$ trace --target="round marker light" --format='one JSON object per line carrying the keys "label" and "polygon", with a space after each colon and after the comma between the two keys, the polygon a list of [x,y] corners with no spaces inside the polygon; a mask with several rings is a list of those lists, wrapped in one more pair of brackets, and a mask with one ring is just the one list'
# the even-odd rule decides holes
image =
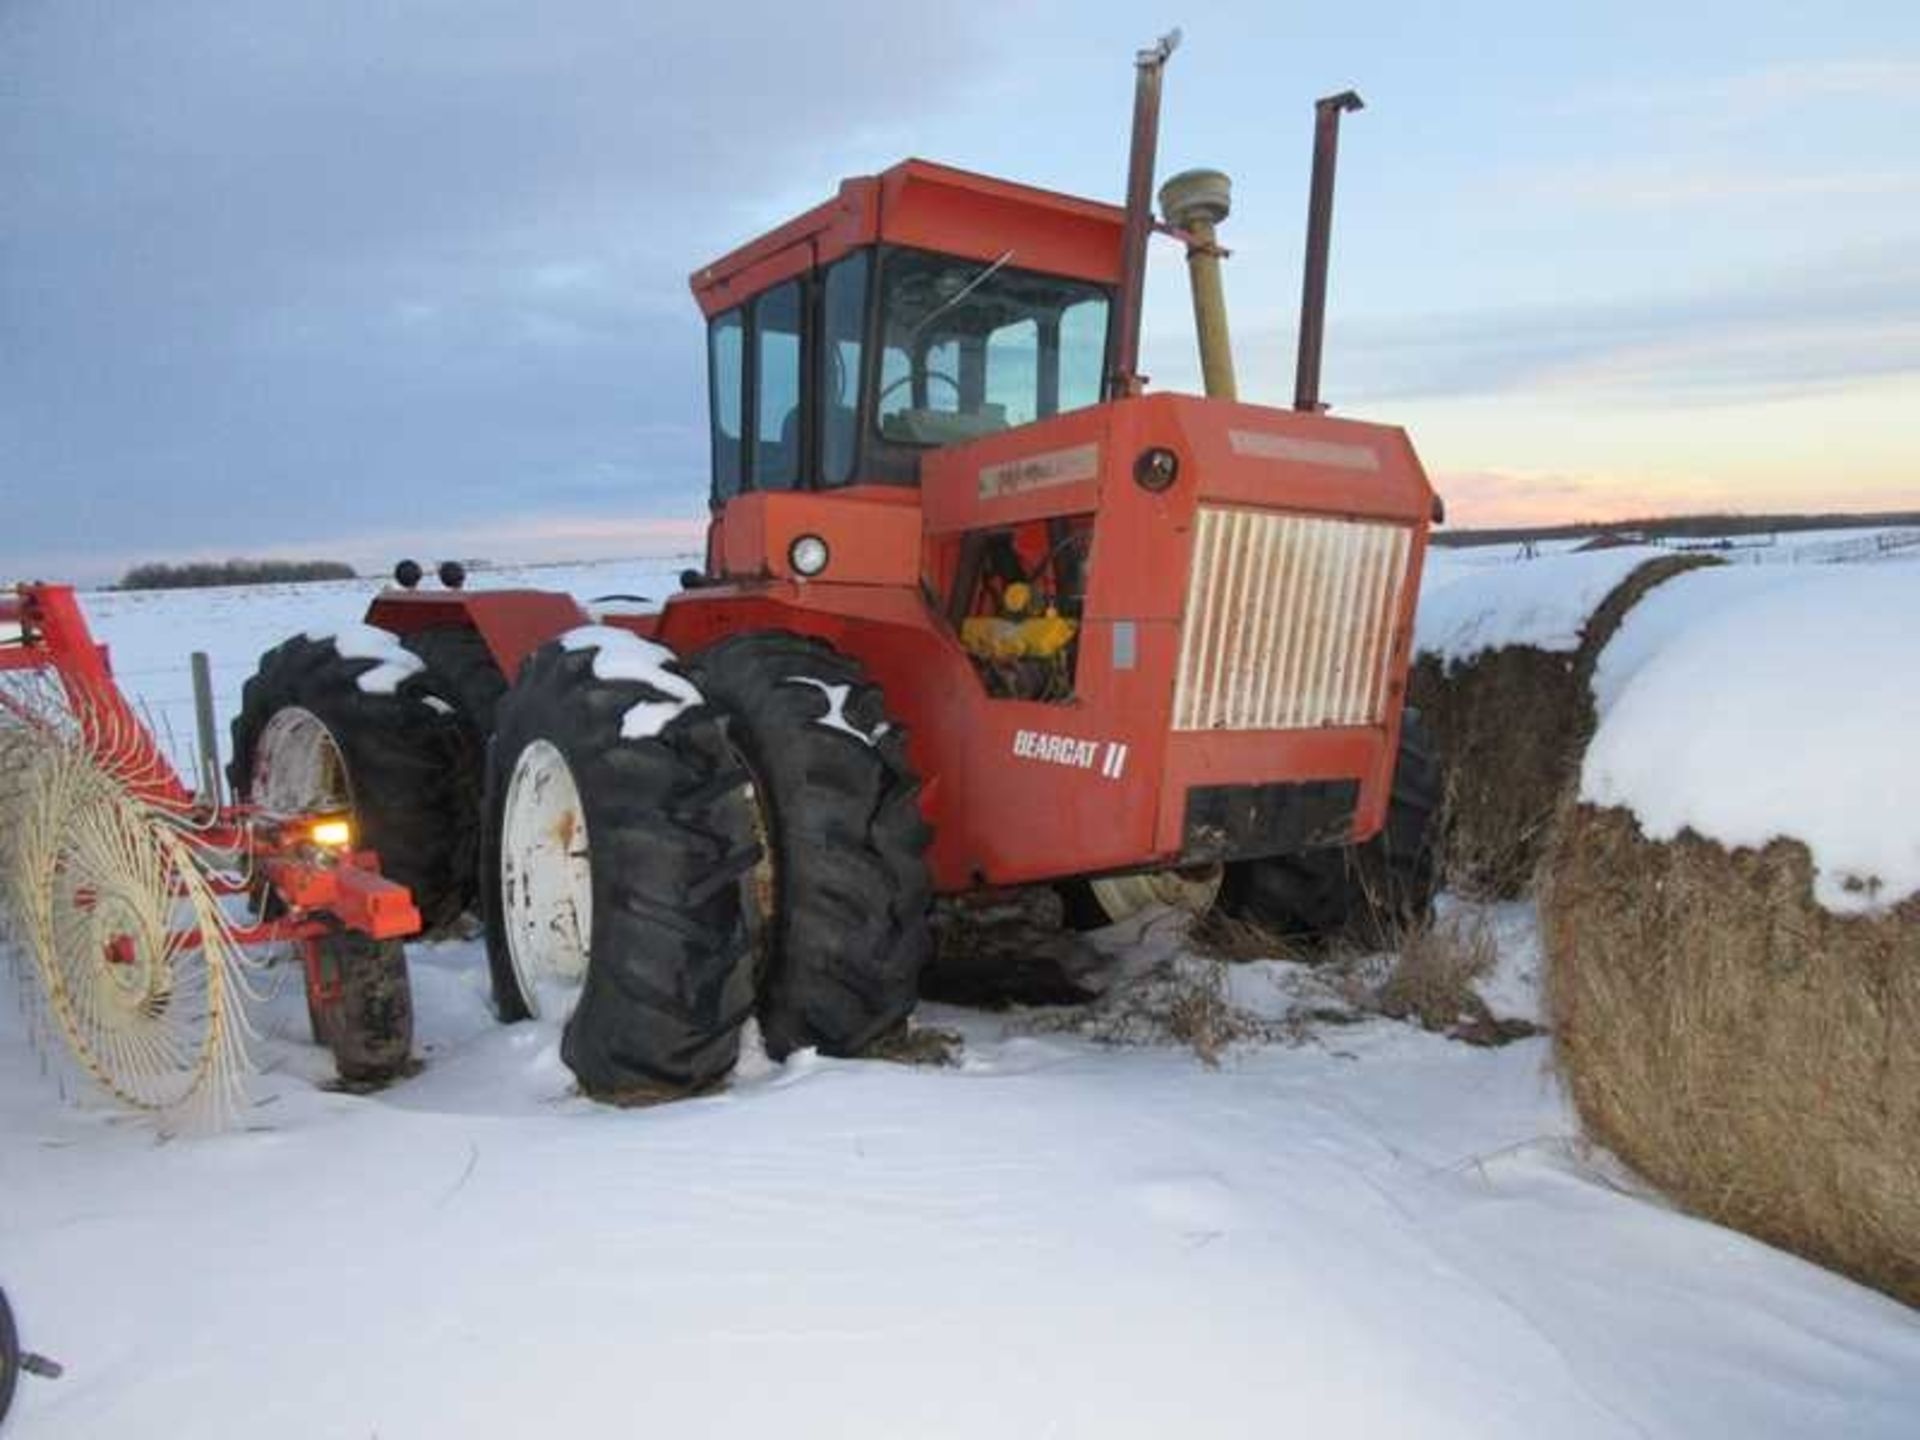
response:
{"label": "round marker light", "polygon": [[1153,493],[1162,493],[1169,489],[1177,478],[1179,467],[1178,457],[1170,450],[1162,447],[1154,447],[1142,452],[1134,467],[1134,479],[1144,489]]}
{"label": "round marker light", "polygon": [[789,561],[792,568],[799,575],[810,578],[819,575],[826,567],[831,556],[825,539],[813,534],[805,534],[794,539],[789,548]]}

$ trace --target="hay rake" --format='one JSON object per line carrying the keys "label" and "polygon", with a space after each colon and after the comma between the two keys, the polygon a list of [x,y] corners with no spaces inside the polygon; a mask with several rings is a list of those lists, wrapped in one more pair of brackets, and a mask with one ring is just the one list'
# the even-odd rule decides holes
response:
{"label": "hay rake", "polygon": [[0,914],[26,976],[39,1031],[56,1037],[90,1079],[130,1106],[170,1116],[207,1112],[217,1120],[231,1115],[246,1068],[249,952],[289,942],[303,957],[309,1006],[322,1011],[338,1000],[339,973],[327,953],[344,940],[395,941],[418,931],[421,920],[407,889],[383,877],[373,854],[355,848],[351,817],[345,813],[292,814],[221,802],[213,763],[205,766],[198,794],[187,786],[115,681],[106,649],[94,640],[71,587],[29,584],[0,595]]}

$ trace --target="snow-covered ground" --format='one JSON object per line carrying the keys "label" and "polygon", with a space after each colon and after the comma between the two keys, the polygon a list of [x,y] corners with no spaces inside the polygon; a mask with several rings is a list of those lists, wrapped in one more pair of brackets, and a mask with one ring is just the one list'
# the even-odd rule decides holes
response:
{"label": "snow-covered ground", "polygon": [[[363,618],[369,601],[383,587],[380,579],[300,584],[226,587],[187,591],[94,592],[84,596],[85,609],[98,637],[107,644],[120,683],[143,704],[165,746],[191,776],[194,724],[190,655],[196,649],[209,654],[222,747],[243,686],[264,651],[295,634],[313,630],[329,634]],[[527,588],[566,591],[585,604],[607,595],[641,596],[657,602],[677,590],[680,570],[700,563],[698,556],[474,571],[466,582],[469,590]],[[422,591],[439,588],[429,577]]]}
{"label": "snow-covered ground", "polygon": [[[327,1057],[308,1042],[297,973],[266,970],[252,1102],[229,1134],[170,1139],[47,1078],[12,1006],[0,1007],[0,1269],[29,1345],[66,1363],[64,1379],[24,1381],[11,1432],[26,1436],[496,1436],[646,1432],[898,1437],[1255,1435],[1396,1436],[1912,1436],[1920,1426],[1920,1315],[1806,1263],[1667,1209],[1582,1152],[1540,1039],[1481,1050],[1378,1019],[1348,1026],[1303,1020],[1288,1039],[1234,1048],[1216,1069],[1175,1045],[1113,1047],[1011,1018],[933,1007],[922,1017],[965,1040],[952,1069],[817,1059],[751,1063],[724,1093],[650,1109],[603,1109],[573,1095],[552,1023],[494,1024],[476,944],[414,947],[420,1074],[373,1096],[331,1090]],[[187,735],[184,651],[210,649],[227,706],[259,650],[292,632],[357,619],[369,586],[89,598],[129,685]],[[1494,993],[1523,1010],[1539,966],[1529,911],[1506,906],[1491,918],[1504,955]],[[1236,969],[1232,998],[1277,1016],[1310,989],[1292,966]],[[533,581],[657,595],[662,566]],[[1137,943],[1177,949],[1164,924]]]}

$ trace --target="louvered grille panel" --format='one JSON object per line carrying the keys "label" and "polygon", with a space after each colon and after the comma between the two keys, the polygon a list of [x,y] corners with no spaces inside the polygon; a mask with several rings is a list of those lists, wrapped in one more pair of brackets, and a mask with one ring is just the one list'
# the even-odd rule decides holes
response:
{"label": "louvered grille panel", "polygon": [[1397,525],[1214,507],[1200,508],[1184,621],[1174,707],[1174,729],[1290,729],[1375,723],[1382,715],[1394,622],[1403,592],[1411,531]]}

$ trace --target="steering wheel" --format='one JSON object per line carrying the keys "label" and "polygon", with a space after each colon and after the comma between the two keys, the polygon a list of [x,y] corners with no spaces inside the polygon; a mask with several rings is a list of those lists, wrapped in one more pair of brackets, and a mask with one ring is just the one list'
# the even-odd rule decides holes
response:
{"label": "steering wheel", "polygon": [[[960,400],[963,393],[959,382],[947,373],[930,369],[923,372],[925,380],[939,380],[952,388],[956,401]],[[910,372],[883,386],[876,397],[876,408],[881,408],[881,403],[892,393],[915,378]]]}

